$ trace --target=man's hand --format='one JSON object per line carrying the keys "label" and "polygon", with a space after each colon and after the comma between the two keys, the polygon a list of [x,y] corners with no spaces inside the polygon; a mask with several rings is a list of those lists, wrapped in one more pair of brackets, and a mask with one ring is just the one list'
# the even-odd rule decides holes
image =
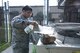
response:
{"label": "man's hand", "polygon": [[35,21],[34,21],[30,23],[34,26],[38,25],[39,24]]}

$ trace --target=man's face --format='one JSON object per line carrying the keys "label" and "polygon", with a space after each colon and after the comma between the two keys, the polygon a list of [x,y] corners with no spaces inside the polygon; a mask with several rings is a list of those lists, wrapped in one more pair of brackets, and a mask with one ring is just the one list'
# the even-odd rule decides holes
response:
{"label": "man's face", "polygon": [[23,11],[24,15],[26,18],[31,17],[32,13],[32,11],[24,11],[24,13]]}

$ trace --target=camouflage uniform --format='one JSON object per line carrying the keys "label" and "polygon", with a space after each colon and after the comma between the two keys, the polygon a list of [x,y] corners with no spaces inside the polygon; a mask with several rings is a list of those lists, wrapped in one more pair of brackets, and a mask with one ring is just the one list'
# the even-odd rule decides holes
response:
{"label": "camouflage uniform", "polygon": [[13,52],[16,53],[29,53],[29,34],[27,34],[24,32],[24,28],[29,25],[25,23],[29,22],[27,21],[29,20],[20,15],[19,15],[15,17],[14,17],[11,22],[12,30],[12,44]]}

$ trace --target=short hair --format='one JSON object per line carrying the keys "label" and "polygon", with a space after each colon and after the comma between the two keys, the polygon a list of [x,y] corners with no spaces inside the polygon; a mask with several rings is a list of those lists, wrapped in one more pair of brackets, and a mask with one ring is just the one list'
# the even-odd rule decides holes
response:
{"label": "short hair", "polygon": [[22,10],[23,12],[23,10],[26,11],[32,11],[32,8],[27,5],[23,7]]}

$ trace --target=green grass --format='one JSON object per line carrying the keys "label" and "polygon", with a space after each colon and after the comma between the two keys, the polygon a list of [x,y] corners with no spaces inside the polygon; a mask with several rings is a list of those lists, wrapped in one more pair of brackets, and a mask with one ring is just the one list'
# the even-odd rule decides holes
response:
{"label": "green grass", "polygon": [[0,25],[0,53],[11,45],[10,44],[9,42],[11,41],[11,26],[9,24],[10,29],[9,29],[8,42],[6,44],[5,39],[5,25],[3,20],[2,25],[1,27]]}
{"label": "green grass", "polygon": [[5,43],[5,42],[1,44],[0,45],[0,53],[4,50],[10,46],[10,43]]}
{"label": "green grass", "polygon": [[1,32],[0,35],[1,39],[0,44],[0,53],[11,45],[10,44],[9,42],[11,41],[11,26],[10,29],[8,38],[8,42],[6,44],[5,39],[5,29],[3,25],[2,27],[0,27]]}

